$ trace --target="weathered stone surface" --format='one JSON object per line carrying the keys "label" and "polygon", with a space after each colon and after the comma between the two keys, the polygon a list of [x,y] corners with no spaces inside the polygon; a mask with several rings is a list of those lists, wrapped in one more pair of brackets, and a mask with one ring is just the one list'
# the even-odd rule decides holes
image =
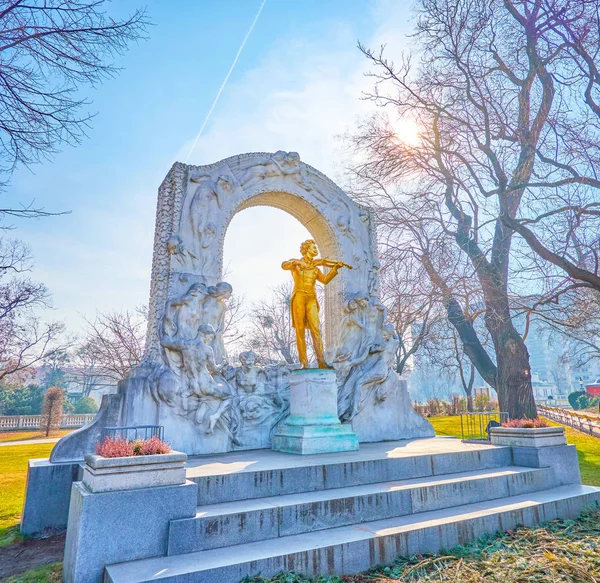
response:
{"label": "weathered stone surface", "polygon": [[565,485],[568,484],[581,484],[581,477],[576,447],[573,445],[559,445],[557,446],[533,447],[512,447],[513,457],[515,465],[541,468],[546,467],[552,468],[554,472],[557,484]]}
{"label": "weathered stone surface", "polygon": [[282,570],[294,570],[309,576],[351,574],[366,570],[378,564],[391,563],[399,554],[410,555],[427,552],[435,552],[471,541],[478,537],[501,530],[514,528],[518,525],[532,526],[544,521],[559,518],[574,518],[591,505],[599,506],[600,489],[583,486],[565,486],[541,492],[413,515],[327,530],[327,536],[317,532],[168,557],[161,557],[106,567],[105,583],[142,583],[159,581],[163,583],[187,583],[191,581],[210,581],[216,583],[236,583],[245,577],[259,574],[264,577],[270,577]]}
{"label": "weathered stone surface", "polygon": [[118,557],[117,561],[128,561],[167,554],[169,521],[194,516],[196,503],[196,485],[190,482],[180,485],[132,490],[92,493],[80,482],[74,482],[72,491],[64,559],[64,583],[98,583],[102,581],[105,565]]}
{"label": "weathered stone surface", "polygon": [[52,450],[50,457],[50,462],[62,462],[83,461],[85,455],[91,453],[95,452],[96,444],[101,438],[101,434],[103,429],[108,426],[118,426],[121,418],[121,411],[122,399],[121,395],[110,394],[108,395],[103,395],[100,409],[92,422],[65,436],[58,441]]}
{"label": "weathered stone surface", "polygon": [[65,463],[52,463],[47,459],[29,459],[26,487],[26,493],[20,529],[23,534],[30,536],[44,536],[65,531],[67,527],[71,487],[73,482],[81,479],[83,465],[79,462]]}
{"label": "weathered stone surface", "polygon": [[539,447],[558,446],[566,444],[565,430],[564,427],[519,428],[507,427],[491,427],[490,434],[491,443],[495,445],[522,447]]}
{"label": "weathered stone surface", "polygon": [[285,423],[292,425],[299,426],[310,425],[339,425],[340,421],[337,412],[337,397],[336,374],[334,370],[309,369],[300,369],[292,372],[290,376],[290,414]]}
{"label": "weathered stone surface", "polygon": [[332,370],[306,369],[293,371],[290,377],[290,415],[277,429],[272,439],[272,449],[276,451],[305,455],[338,452],[353,451],[358,449],[358,439],[349,424],[341,424],[337,414],[338,401],[337,394],[336,373]]}
{"label": "weathered stone surface", "polygon": [[428,439],[363,444],[359,451],[301,456],[285,455],[267,450],[234,453],[226,456],[214,455],[188,459],[187,478],[198,483],[198,505],[319,490],[453,473],[459,470],[466,472],[512,465],[511,448],[477,444],[464,444],[455,438],[434,438]]}
{"label": "weathered stone surface", "polygon": [[112,458],[105,458],[101,456],[89,454],[85,456],[86,463],[84,467],[83,482],[90,492],[101,492],[176,485],[185,483],[186,479],[185,468],[186,454],[173,451],[167,454]]}
{"label": "weathered stone surface", "polygon": [[199,506],[195,518],[172,521],[169,537],[169,555],[228,546],[355,524],[484,501],[551,488],[555,485],[552,468],[532,469],[510,467],[398,481],[348,487]]}

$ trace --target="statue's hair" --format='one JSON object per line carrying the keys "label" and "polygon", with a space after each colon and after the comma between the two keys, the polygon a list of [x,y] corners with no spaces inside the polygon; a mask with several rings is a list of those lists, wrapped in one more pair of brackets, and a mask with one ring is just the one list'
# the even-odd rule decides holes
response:
{"label": "statue's hair", "polygon": [[239,359],[242,364],[247,361],[250,356],[254,356],[254,357],[256,361],[257,354],[252,351],[244,351],[239,354]]}
{"label": "statue's hair", "polygon": [[204,334],[210,334],[215,335],[215,330],[212,325],[208,324],[201,324],[198,329],[199,333]]}
{"label": "statue's hair", "polygon": [[193,291],[199,290],[204,294],[206,295],[207,291],[207,286],[203,283],[202,283],[196,282],[198,283],[193,283],[189,288],[187,292],[187,294],[191,293]]}
{"label": "statue's hair", "polygon": [[208,287],[208,294],[212,296],[224,293],[232,294],[233,290],[232,286],[226,282],[220,282],[213,286]]}
{"label": "statue's hair", "polygon": [[300,246],[300,252],[303,256],[304,255],[306,251],[311,244],[315,244],[316,245],[315,241],[312,239],[311,239],[304,241]]}

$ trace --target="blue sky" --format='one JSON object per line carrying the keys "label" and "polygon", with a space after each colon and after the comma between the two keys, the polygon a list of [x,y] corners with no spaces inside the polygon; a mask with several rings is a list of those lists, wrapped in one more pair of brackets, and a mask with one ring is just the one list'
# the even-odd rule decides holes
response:
{"label": "blue sky", "polygon": [[[35,203],[52,211],[70,210],[72,214],[36,220],[13,221],[17,228],[10,235],[28,242],[35,256],[34,278],[45,283],[53,294],[56,319],[63,320],[76,333],[82,315],[92,318],[96,311],[120,310],[147,303],[148,297],[157,188],[175,160],[184,160],[259,6],[260,0],[156,0],[146,3],[152,23],[148,40],[135,45],[116,63],[123,68],[119,76],[86,93],[93,102],[88,110],[98,113],[82,145],[65,149],[51,161],[28,170],[19,168],[2,200],[3,204]],[[360,100],[361,89],[370,86],[363,74],[369,65],[356,48],[358,39],[372,46],[387,42],[391,56],[405,47],[411,2],[383,0],[268,0],[208,124],[188,162],[196,164],[211,163],[228,156],[249,151],[297,150],[303,160],[338,181],[343,173],[343,150],[336,136],[351,128],[357,116],[368,114],[372,106]],[[282,259],[293,256],[306,233],[301,225],[280,210],[253,208],[236,215],[226,238],[225,258],[234,289],[253,301],[286,277],[279,267]],[[110,7],[113,14],[126,14],[142,4],[133,0],[119,0]]]}

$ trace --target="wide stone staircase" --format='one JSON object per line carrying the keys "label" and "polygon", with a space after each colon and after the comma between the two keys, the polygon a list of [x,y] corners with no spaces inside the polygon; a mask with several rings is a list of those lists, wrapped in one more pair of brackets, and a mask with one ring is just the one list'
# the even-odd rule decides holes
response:
{"label": "wide stone staircase", "polygon": [[294,570],[308,575],[357,573],[379,564],[392,562],[398,555],[434,552],[468,542],[482,535],[557,518],[574,518],[587,507],[600,504],[600,489],[576,484],[561,484],[552,467],[533,468],[513,465],[513,453],[510,447],[464,444],[456,440],[435,438],[392,447],[388,444],[362,444],[360,452],[303,456],[296,456],[265,451],[230,454],[225,460],[193,458],[188,465],[188,479],[198,483],[198,505],[195,517],[170,521],[167,555],[108,566],[105,571],[105,583],[170,582],[235,583],[251,575],[272,576],[282,570]]}

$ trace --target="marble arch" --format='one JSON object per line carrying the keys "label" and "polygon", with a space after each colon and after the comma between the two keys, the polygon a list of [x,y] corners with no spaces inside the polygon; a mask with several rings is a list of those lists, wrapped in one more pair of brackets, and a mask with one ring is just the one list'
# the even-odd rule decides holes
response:
{"label": "marble arch", "polygon": [[[222,279],[224,237],[231,220],[239,211],[254,206],[270,206],[284,210],[300,221],[314,237],[323,256],[337,257],[355,267],[351,272],[344,270],[325,291],[325,314],[341,313],[344,299],[371,286],[377,288],[377,263],[374,231],[370,214],[351,200],[338,186],[325,176],[300,160],[296,153],[279,152],[273,154],[261,153],[241,154],[207,166],[192,166],[176,163],[160,186],[159,193],[150,300],[150,319],[146,357],[156,359],[161,354],[157,331],[168,298],[184,292],[185,287],[197,282],[213,285]],[[325,343],[333,346],[339,336],[339,319],[326,318]],[[202,215],[201,222],[193,218]]]}
{"label": "marble arch", "polygon": [[166,437],[175,449],[192,455],[271,447],[271,437],[289,414],[290,375],[294,367],[283,363],[257,364],[249,351],[239,355],[239,365],[227,357],[220,332],[232,286],[222,281],[223,245],[229,223],[235,214],[249,207],[265,205],[282,209],[298,219],[312,234],[322,254],[354,266],[352,270],[344,269],[325,289],[325,354],[335,369],[338,392],[338,416],[343,423],[349,423],[361,442],[433,436],[432,426],[414,411],[404,382],[400,380],[392,367],[398,340],[379,298],[379,276],[373,220],[368,211],[354,203],[337,185],[315,169],[301,162],[297,152],[280,152],[242,154],[202,167],[175,163],[159,188],[158,196],[150,293],[148,331],[144,357],[129,378],[120,383],[118,395],[111,395],[92,424],[62,439],[52,451],[51,461],[78,459],[92,450],[103,425],[163,425]]}

